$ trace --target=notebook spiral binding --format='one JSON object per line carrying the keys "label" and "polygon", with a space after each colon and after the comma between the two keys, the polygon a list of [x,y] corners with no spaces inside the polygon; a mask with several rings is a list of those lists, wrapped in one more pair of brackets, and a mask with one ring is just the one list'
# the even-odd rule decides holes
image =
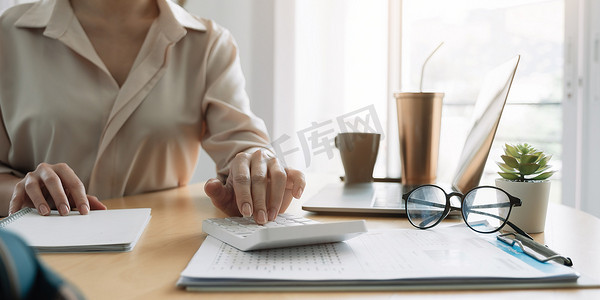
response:
{"label": "notebook spiral binding", "polygon": [[7,226],[11,223],[23,216],[34,210],[33,208],[29,207],[25,207],[17,212],[12,214],[5,218],[1,220],[0,221],[0,228],[3,228]]}

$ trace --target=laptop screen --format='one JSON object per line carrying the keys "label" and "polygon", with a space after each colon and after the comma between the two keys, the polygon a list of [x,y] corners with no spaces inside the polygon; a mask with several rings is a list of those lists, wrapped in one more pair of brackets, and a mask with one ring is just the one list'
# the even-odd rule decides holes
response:
{"label": "laptop screen", "polygon": [[459,191],[464,193],[478,185],[480,181],[490,149],[492,145],[502,112],[521,56],[517,56],[497,67],[488,73],[485,78],[477,99],[472,120],[473,124],[464,144],[461,156],[458,165],[458,169],[454,177],[453,187]]}

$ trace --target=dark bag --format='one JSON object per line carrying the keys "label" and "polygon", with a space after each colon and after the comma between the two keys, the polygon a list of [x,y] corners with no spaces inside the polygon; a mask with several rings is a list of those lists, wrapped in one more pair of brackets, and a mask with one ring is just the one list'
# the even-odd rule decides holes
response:
{"label": "dark bag", "polygon": [[10,232],[0,229],[0,299],[22,299],[26,300],[31,299],[85,299],[80,292],[61,278],[38,260],[35,252],[21,238]]}

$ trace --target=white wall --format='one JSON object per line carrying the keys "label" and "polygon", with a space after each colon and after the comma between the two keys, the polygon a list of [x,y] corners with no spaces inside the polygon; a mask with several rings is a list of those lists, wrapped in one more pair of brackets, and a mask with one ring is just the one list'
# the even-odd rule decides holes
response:
{"label": "white wall", "polygon": [[[189,12],[197,16],[214,20],[231,32],[238,43],[242,68],[247,81],[246,89],[251,100],[251,106],[254,113],[263,119],[271,135],[273,134],[274,112],[274,36],[275,0],[188,0],[185,7]],[[207,154],[203,150],[200,155],[196,171],[191,182],[203,181],[216,175],[215,165]]]}

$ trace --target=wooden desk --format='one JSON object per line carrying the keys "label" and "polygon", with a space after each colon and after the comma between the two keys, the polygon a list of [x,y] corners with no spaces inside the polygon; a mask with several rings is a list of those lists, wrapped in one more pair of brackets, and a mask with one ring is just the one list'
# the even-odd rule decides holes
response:
{"label": "wooden desk", "polygon": [[[187,292],[175,286],[180,273],[200,246],[205,237],[201,229],[201,221],[207,218],[225,216],[215,208],[204,193],[202,184],[195,184],[188,187],[129,197],[103,201],[110,208],[129,208],[152,207],[152,217],[139,242],[132,252],[120,253],[64,254],[41,254],[42,260],[75,285],[90,299],[159,299],[224,298],[220,293],[195,293]],[[540,242],[544,242],[557,251],[571,257],[577,270],[590,277],[600,280],[600,219],[562,205],[551,204],[545,233],[533,236]],[[552,290],[484,291],[391,292],[354,292],[350,293],[336,292],[319,293],[313,292],[291,293],[227,293],[226,298],[264,299],[300,298],[304,299],[325,298],[389,298],[402,295],[421,296],[434,295],[461,298],[466,296],[506,298],[516,296],[520,298],[535,296],[558,298],[572,298],[576,297],[600,299],[600,289],[558,289]],[[410,224],[404,218],[384,217],[366,217],[369,229],[382,228],[411,228]],[[288,211],[297,214],[303,214],[317,220],[325,221],[357,219],[351,216],[336,216],[312,214],[301,210],[301,200],[295,200]],[[307,187],[304,195],[306,199],[322,187],[323,182]]]}

